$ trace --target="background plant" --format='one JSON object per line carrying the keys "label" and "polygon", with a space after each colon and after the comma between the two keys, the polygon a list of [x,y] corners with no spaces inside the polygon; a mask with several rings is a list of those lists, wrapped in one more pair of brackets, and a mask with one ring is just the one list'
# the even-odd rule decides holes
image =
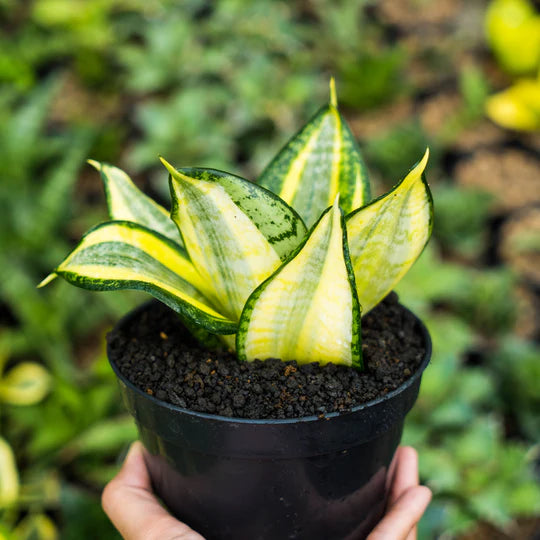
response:
{"label": "background plant", "polygon": [[[536,235],[530,221],[524,231],[519,219],[525,204],[530,215],[538,203],[538,138],[502,130],[483,118],[485,95],[511,83],[489,51],[483,31],[487,2],[352,1],[258,2],[246,12],[246,2],[109,2],[91,1],[77,13],[68,2],[1,0],[0,13],[4,28],[0,50],[0,114],[3,168],[0,186],[0,268],[11,269],[1,280],[0,331],[7,372],[21,362],[34,361],[49,368],[50,391],[38,406],[1,405],[1,435],[12,447],[22,484],[32,479],[34,502],[15,511],[0,510],[3,536],[9,537],[30,509],[37,515],[46,512],[63,538],[91,537],[116,538],[99,506],[98,493],[105,479],[117,466],[118,453],[133,433],[116,427],[123,419],[114,382],[100,346],[105,329],[139,299],[129,295],[97,295],[61,285],[37,293],[35,286],[92,223],[105,218],[102,189],[96,175],[83,161],[88,156],[117,164],[133,173],[135,182],[163,202],[166,189],[160,166],[153,166],[158,151],[183,165],[214,165],[254,179],[295,127],[303,124],[326,97],[328,76],[335,74],[346,117],[361,144],[378,195],[406,172],[411,156],[431,147],[429,177],[438,207],[432,244],[399,288],[405,303],[424,317],[437,343],[418,407],[408,421],[406,438],[420,450],[422,475],[435,490],[435,499],[421,526],[420,537],[527,538],[540,511],[530,507],[538,499],[534,478],[538,386],[533,384],[539,355],[538,274],[534,272],[537,251],[530,240],[524,255],[528,272],[500,248],[517,235]],[[41,192],[63,169],[61,213],[50,214],[56,225],[42,234],[47,245],[32,238],[41,227],[30,223],[41,205]],[[43,113],[33,138],[12,135],[30,124],[21,111],[40,101]],[[61,490],[47,491],[51,475]],[[464,292],[474,292],[474,310]],[[71,173],[62,165],[71,154]],[[106,38],[87,39],[92,31]],[[378,76],[365,77],[366,66]],[[52,537],[46,525],[42,537]],[[72,17],[86,19],[74,25]]]}
{"label": "background plant", "polygon": [[529,0],[493,0],[486,13],[486,31],[489,42],[494,54],[503,68],[513,75],[519,77],[510,87],[490,97],[486,104],[486,111],[492,120],[506,128],[529,131],[540,130],[540,59],[540,14]]}

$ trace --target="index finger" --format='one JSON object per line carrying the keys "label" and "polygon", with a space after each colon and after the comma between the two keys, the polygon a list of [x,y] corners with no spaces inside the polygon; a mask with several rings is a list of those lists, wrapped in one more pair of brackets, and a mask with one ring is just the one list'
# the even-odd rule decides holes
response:
{"label": "index finger", "polygon": [[392,506],[399,498],[402,494],[410,488],[419,485],[418,459],[418,455],[415,449],[409,446],[397,448],[396,457],[396,463],[389,496],[388,507]]}

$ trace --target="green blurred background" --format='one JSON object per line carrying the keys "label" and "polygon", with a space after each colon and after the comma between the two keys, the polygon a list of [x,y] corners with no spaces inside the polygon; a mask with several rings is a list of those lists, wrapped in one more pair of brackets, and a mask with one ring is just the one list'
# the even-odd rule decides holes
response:
{"label": "green blurred background", "polygon": [[[126,169],[146,192],[167,203],[166,175],[156,159],[159,153],[178,165],[216,167],[255,179],[267,161],[328,97],[328,77],[335,75],[341,109],[359,140],[369,166],[376,194],[396,183],[429,145],[432,153],[428,173],[436,205],[435,237],[398,289],[403,302],[424,318],[434,338],[434,360],[425,374],[419,401],[407,421],[405,441],[419,449],[422,480],[434,490],[434,499],[420,525],[420,539],[531,539],[540,528],[539,448],[540,424],[540,96],[537,78],[540,54],[540,27],[534,5],[518,0],[497,0],[490,8],[484,0],[300,0],[296,1],[186,0],[0,0],[0,440],[0,539],[119,538],[98,505],[101,487],[113,476],[136,430],[119,403],[115,380],[104,356],[104,336],[115,320],[145,297],[132,293],[90,293],[59,282],[41,291],[35,288],[91,225],[107,217],[99,175],[84,163],[87,158],[108,161]],[[490,108],[491,95],[524,80],[529,81],[528,91],[506,94]]]}

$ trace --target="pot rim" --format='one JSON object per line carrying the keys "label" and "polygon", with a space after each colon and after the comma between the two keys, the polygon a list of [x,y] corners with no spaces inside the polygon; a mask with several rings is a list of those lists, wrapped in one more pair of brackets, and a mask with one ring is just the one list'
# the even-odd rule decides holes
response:
{"label": "pot rim", "polygon": [[[395,389],[380,397],[360,404],[346,411],[337,411],[326,414],[322,417],[315,415],[294,418],[276,419],[269,418],[261,419],[253,419],[237,417],[231,417],[195,411],[166,402],[148,394],[136,386],[123,375],[110,357],[108,344],[107,346],[107,357],[110,365],[120,382],[137,394],[153,403],[170,411],[190,416],[194,418],[210,420],[226,423],[257,425],[277,424],[278,425],[318,421],[322,419],[329,420],[338,417],[343,417],[380,404],[390,400],[407,389],[419,379],[430,362],[432,353],[432,343],[430,335],[422,320],[406,307],[402,305],[405,310],[413,316],[423,336],[425,347],[424,358],[415,372],[403,383]],[[120,326],[154,301],[150,300],[131,311],[123,317],[116,323],[115,327]]]}

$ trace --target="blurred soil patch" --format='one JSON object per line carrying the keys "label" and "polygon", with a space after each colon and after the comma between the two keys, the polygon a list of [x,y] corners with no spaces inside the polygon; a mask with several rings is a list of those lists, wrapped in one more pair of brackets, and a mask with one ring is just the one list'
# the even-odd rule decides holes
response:
{"label": "blurred soil patch", "polygon": [[540,205],[529,208],[525,207],[508,218],[502,227],[500,235],[501,239],[500,252],[503,260],[521,276],[535,287],[540,287]]}
{"label": "blurred soil patch", "polygon": [[507,531],[502,531],[486,523],[481,523],[469,532],[459,537],[459,540],[538,540],[540,537],[540,518],[519,519],[509,527]]}
{"label": "blurred soil patch", "polygon": [[513,210],[534,203],[540,203],[540,158],[520,149],[500,147],[499,148],[480,150],[476,152],[471,156],[458,162],[455,169],[455,177],[458,185],[465,188],[479,188],[493,195],[496,202],[494,210],[501,211]]}

